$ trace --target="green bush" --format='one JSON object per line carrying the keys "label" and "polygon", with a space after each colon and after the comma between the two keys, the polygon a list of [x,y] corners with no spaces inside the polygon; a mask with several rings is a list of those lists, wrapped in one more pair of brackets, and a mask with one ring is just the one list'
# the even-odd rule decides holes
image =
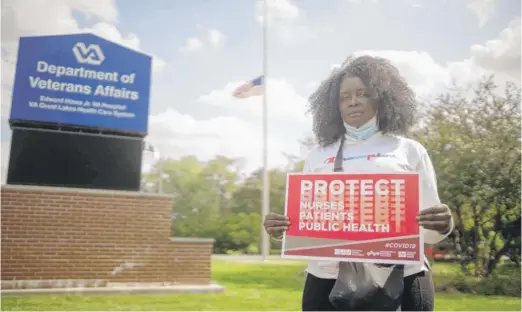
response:
{"label": "green bush", "polygon": [[272,248],[270,251],[270,254],[273,255],[277,255],[277,256],[281,255],[281,249],[276,249]]}
{"label": "green bush", "polygon": [[250,244],[247,248],[247,254],[251,254],[255,255],[259,254],[259,248],[257,244],[251,243],[253,244]]}
{"label": "green bush", "polygon": [[464,275],[460,273],[459,274],[455,276],[453,280],[451,282],[447,284],[447,289],[444,290],[451,290],[451,288],[453,288],[458,291],[460,292],[467,293],[472,293],[472,294],[476,293],[476,285],[478,285],[481,279]]}
{"label": "green bush", "polygon": [[446,263],[437,261],[433,266],[433,279],[437,292],[457,292],[481,295],[495,295],[519,297],[521,292],[520,268],[512,263],[508,263],[498,266],[492,275],[486,278],[475,277],[466,275],[462,272],[458,263]]}
{"label": "green bush", "polygon": [[478,295],[487,295],[494,296],[498,295],[507,296],[519,297],[521,293],[521,285],[520,272],[513,271],[511,274],[505,275],[496,274],[486,278],[481,278],[465,276],[461,274],[457,275],[450,284],[457,291],[465,293],[470,293]]}
{"label": "green bush", "polygon": [[242,255],[243,253],[241,251],[235,250],[227,250],[226,253],[228,255]]}
{"label": "green bush", "polygon": [[476,293],[480,295],[502,295],[507,296],[520,297],[521,291],[521,284],[520,275],[516,276],[495,276],[481,280],[476,287]]}

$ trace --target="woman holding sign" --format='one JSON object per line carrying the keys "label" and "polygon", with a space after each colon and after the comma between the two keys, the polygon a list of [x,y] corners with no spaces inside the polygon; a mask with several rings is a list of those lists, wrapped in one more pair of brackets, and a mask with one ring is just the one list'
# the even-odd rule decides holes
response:
{"label": "woman holding sign", "polygon": [[[417,221],[421,227],[425,243],[436,244],[448,236],[453,230],[453,219],[448,207],[440,203],[434,170],[426,149],[420,143],[405,137],[414,120],[416,108],[415,94],[394,66],[386,59],[368,56],[354,58],[349,58],[324,81],[318,89],[310,98],[309,112],[313,115],[313,130],[319,147],[310,153],[305,162],[304,172],[326,173],[334,171],[334,159],[341,158],[336,161],[346,173],[412,172],[419,174],[421,199]],[[302,302],[302,311],[333,311],[339,308],[332,304],[330,296],[336,282],[340,277],[339,262],[309,261]],[[402,267],[400,305],[401,311],[432,311],[434,307],[434,289],[429,265],[426,260],[424,264],[408,265]],[[280,239],[291,223],[288,217],[272,213],[267,216],[264,222],[265,229],[275,239]]]}

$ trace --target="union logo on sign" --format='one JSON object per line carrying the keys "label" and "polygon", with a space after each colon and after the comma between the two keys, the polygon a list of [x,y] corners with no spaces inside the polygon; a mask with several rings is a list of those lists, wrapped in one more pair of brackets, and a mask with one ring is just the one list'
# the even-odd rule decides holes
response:
{"label": "union logo on sign", "polygon": [[87,46],[84,42],[79,42],[74,45],[72,50],[78,62],[84,64],[96,65],[100,65],[106,59],[99,45],[95,44],[91,44]]}

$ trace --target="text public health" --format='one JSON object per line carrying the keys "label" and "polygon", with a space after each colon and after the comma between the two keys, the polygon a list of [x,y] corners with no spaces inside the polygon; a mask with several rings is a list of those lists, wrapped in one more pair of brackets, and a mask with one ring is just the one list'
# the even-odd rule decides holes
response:
{"label": "text public health", "polygon": [[[118,88],[111,86],[97,85],[93,94],[93,88],[89,85],[66,82],[55,81],[51,79],[44,80],[39,77],[29,76],[29,81],[32,88],[38,88],[44,90],[57,91],[88,95],[103,96],[118,99],[125,99],[135,101],[139,100],[139,92],[123,88]],[[53,65],[43,61],[37,61],[37,72],[50,74],[56,77],[70,77],[83,78],[109,82],[128,84],[130,85],[134,83],[136,79],[136,74],[134,73],[120,75],[118,72],[107,72],[91,70],[81,67],[73,67]]]}

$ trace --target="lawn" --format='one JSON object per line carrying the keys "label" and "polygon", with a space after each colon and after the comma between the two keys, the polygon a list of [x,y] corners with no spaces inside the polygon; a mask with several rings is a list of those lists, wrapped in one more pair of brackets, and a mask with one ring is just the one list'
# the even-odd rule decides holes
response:
{"label": "lawn", "polygon": [[[295,311],[300,309],[300,297],[304,280],[303,265],[298,263],[282,264],[267,264],[230,262],[221,260],[213,262],[213,279],[227,288],[223,294],[183,295],[96,295],[91,296],[69,295],[59,295],[51,296],[47,295],[22,297],[6,296],[2,298],[2,311],[70,310],[124,310],[128,311],[145,310],[149,311],[198,310],[262,310]],[[492,297],[455,294],[438,293],[436,300],[436,310],[450,311],[520,311],[521,303],[519,298],[507,297]],[[438,275],[436,279],[445,280],[452,274],[453,268],[447,265],[438,264],[433,267]]]}

